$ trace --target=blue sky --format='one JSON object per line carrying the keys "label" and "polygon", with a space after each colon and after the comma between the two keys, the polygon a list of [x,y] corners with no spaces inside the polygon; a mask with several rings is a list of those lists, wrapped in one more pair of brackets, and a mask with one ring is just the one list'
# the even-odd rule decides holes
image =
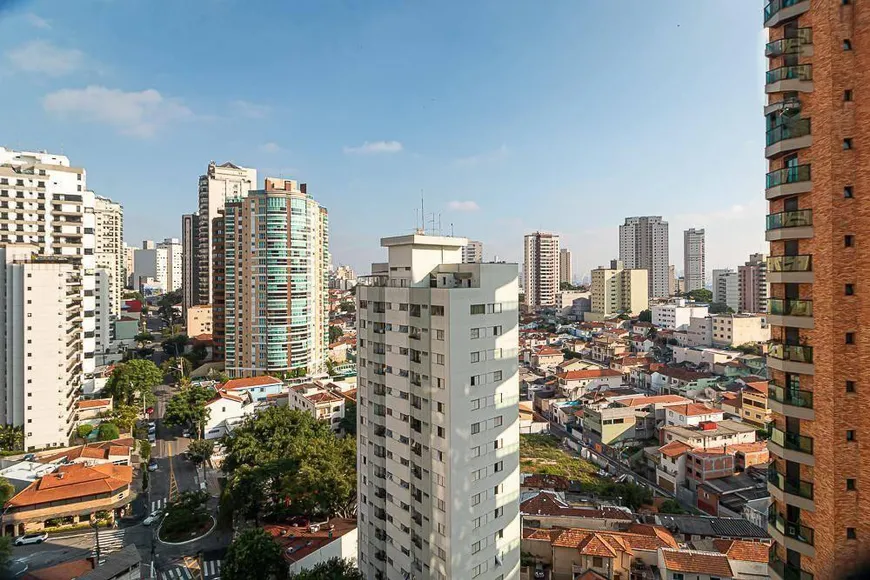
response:
{"label": "blue sky", "polygon": [[575,254],[575,270],[579,275],[617,255],[618,226],[627,215],[662,215],[670,222],[671,262],[682,270],[682,229],[706,227],[708,269],[741,264],[752,251],[764,251],[763,43],[759,2],[635,1],[457,1],[125,0],[0,0],[0,108],[3,112],[0,146],[61,151],[88,171],[91,188],[124,204],[127,242],[180,235],[180,215],[195,209],[197,179],[211,159],[256,167],[261,178],[275,174],[307,182],[314,197],[330,210],[333,261],[361,268],[382,256],[378,238],[412,231],[422,190],[427,212],[440,212],[442,229],[484,241],[486,259],[520,260],[523,234],[538,229],[558,232]]}

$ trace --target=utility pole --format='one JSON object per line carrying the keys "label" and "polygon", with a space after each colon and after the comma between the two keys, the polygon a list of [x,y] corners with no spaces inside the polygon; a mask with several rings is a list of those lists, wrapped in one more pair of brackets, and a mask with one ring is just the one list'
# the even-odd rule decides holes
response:
{"label": "utility pole", "polygon": [[95,535],[95,562],[94,566],[96,567],[101,565],[101,553],[99,539],[99,527],[97,519],[93,519],[90,524],[94,527]]}

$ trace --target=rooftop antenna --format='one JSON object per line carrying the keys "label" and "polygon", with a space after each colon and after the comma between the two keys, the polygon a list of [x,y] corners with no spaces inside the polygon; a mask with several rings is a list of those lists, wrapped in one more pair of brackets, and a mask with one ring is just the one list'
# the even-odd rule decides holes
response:
{"label": "rooftop antenna", "polygon": [[450,236],[453,237],[454,237],[454,229],[453,227],[454,225],[451,221],[450,226]]}
{"label": "rooftop antenna", "polygon": [[422,187],[421,189],[421,229],[423,234],[425,234],[425,221],[424,200],[424,195]]}

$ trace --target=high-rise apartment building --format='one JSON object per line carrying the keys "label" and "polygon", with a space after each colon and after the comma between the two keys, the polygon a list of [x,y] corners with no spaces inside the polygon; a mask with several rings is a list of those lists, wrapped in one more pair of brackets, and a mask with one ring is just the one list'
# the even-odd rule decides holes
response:
{"label": "high-rise apartment building", "polygon": [[0,393],[0,424],[22,427],[25,450],[68,445],[75,426],[75,402],[83,385],[83,362],[84,358],[82,269],[79,260],[73,256],[42,255],[40,246],[25,244],[0,245]]}
{"label": "high-rise apartment building", "polygon": [[766,275],[770,286],[768,309],[772,338],[766,362],[771,385],[769,402],[774,417],[769,444],[773,461],[768,470],[772,500],[768,529],[774,541],[770,564],[770,578],[813,578],[820,580],[848,577],[856,565],[865,564],[870,540],[870,506],[861,494],[870,482],[870,419],[862,406],[866,400],[870,337],[867,330],[867,285],[863,279],[868,251],[867,238],[870,222],[864,206],[870,182],[862,152],[870,142],[870,133],[863,108],[870,100],[864,80],[870,72],[863,58],[870,44],[870,5],[856,0],[777,0],[766,5],[763,24],[768,28],[766,89],[766,153],[768,168],[765,196],[769,204],[766,238],[771,243]]}
{"label": "high-rise apartment building", "polygon": [[227,198],[223,216],[213,221],[216,288],[213,311],[215,340],[225,360],[225,370],[230,377],[243,377],[305,369],[309,372],[321,372],[325,367],[328,342],[328,270],[329,264],[327,211],[308,195],[306,185],[290,180],[266,178],[264,190],[246,192],[246,197]]}
{"label": "high-rise apartment building", "polygon": [[95,196],[95,205],[94,210],[96,227],[95,232],[95,245],[96,267],[107,271],[109,280],[109,299],[110,311],[113,316],[118,316],[121,311],[121,303],[125,286],[124,275],[123,222],[123,208],[120,204],[102,196]]}
{"label": "high-rise apartment building", "polygon": [[358,492],[359,566],[365,578],[391,580],[410,578],[495,580],[518,578],[520,558],[518,380],[517,265],[501,263],[461,264],[461,250],[465,239],[417,234],[382,239],[380,244],[388,249],[388,262],[372,266],[372,276],[362,277],[357,288],[358,338]]}
{"label": "high-rise apartment building", "polygon": [[467,244],[462,251],[462,263],[479,263],[483,261],[483,243],[479,241],[469,240]]}
{"label": "high-rise apartment building", "polygon": [[648,280],[648,271],[644,269],[626,269],[620,261],[612,260],[609,268],[603,266],[591,271],[591,311],[584,314],[584,318],[589,321],[599,321],[621,314],[635,315],[649,307]]}
{"label": "high-rise apartment building", "polygon": [[712,286],[713,302],[724,304],[736,312],[740,311],[740,303],[739,280],[738,273],[731,269],[714,269],[712,272]]}
{"label": "high-rise apartment building", "polygon": [[570,250],[566,248],[561,248],[559,253],[560,265],[560,284],[563,283],[573,284],[573,271],[572,254]]}
{"label": "high-rise apartment building", "polygon": [[123,243],[124,261],[124,275],[126,288],[135,288],[134,280],[135,262],[135,253],[137,248],[127,245],[129,244]]}
{"label": "high-rise apartment building", "polygon": [[160,294],[167,292],[169,278],[167,269],[169,265],[166,248],[158,248],[152,241],[143,241],[143,248],[134,250],[134,289],[143,293]]}
{"label": "high-rise apartment building", "polygon": [[670,296],[669,271],[669,245],[668,223],[662,220],[661,216],[645,216],[641,217],[627,217],[624,224],[620,226],[619,249],[619,259],[627,269],[647,269],[649,273],[649,294],[651,298],[664,298]]}
{"label": "high-rise apartment building", "polygon": [[739,311],[754,313],[767,313],[768,284],[767,279],[767,260],[764,254],[756,253],[750,255],[749,260],[743,265],[738,266],[739,290]]}
{"label": "high-rise apartment building", "polygon": [[198,190],[198,229],[196,242],[198,277],[197,283],[199,296],[196,304],[212,304],[213,295],[212,288],[214,278],[213,273],[213,259],[212,222],[224,207],[227,199],[245,198],[249,191],[257,187],[257,170],[237,166],[229,162],[217,165],[212,161],[208,166],[206,174],[200,176]]}
{"label": "high-rise apartment building", "polygon": [[182,215],[182,218],[182,307],[186,317],[189,309],[198,304],[199,299],[198,282],[198,260],[196,243],[198,232],[198,213]]}
{"label": "high-rise apartment building", "polygon": [[560,286],[560,243],[558,234],[538,232],[524,236],[524,265],[523,269],[525,305],[530,309],[556,306],[556,296]]}
{"label": "high-rise apartment building", "polygon": [[181,289],[183,277],[183,247],[181,241],[176,238],[167,238],[158,244],[156,248],[165,250],[167,263],[166,268],[166,283],[165,292],[171,292]]}
{"label": "high-rise apartment building", "polygon": [[684,279],[687,292],[698,289],[703,289],[705,285],[706,274],[705,263],[705,230],[692,228],[684,231]]}
{"label": "high-rise apartment building", "polygon": [[95,366],[97,304],[96,299],[95,212],[95,196],[87,187],[85,169],[72,167],[67,157],[44,152],[16,151],[0,147],[0,244],[30,244],[36,246],[39,255],[66,258],[76,265],[81,276],[81,323],[78,329],[82,337],[82,376],[85,381],[92,380]]}

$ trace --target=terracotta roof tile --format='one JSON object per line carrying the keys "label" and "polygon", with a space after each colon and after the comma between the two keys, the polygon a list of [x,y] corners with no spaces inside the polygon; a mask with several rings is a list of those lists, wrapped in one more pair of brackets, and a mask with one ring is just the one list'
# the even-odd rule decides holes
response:
{"label": "terracotta roof tile", "polygon": [[305,397],[315,404],[332,403],[330,402],[341,401],[340,397],[328,392],[319,392]]}
{"label": "terracotta roof tile", "polygon": [[691,382],[696,380],[703,379],[712,378],[713,374],[691,371],[686,369],[671,367],[664,367],[657,370],[658,373],[678,380]]}
{"label": "terracotta roof tile", "polygon": [[579,380],[609,377],[621,377],[623,373],[612,369],[607,369],[598,368],[594,369],[588,369],[569,371],[564,373],[560,373],[556,375],[559,379],[566,380]]}
{"label": "terracotta roof tile", "polygon": [[696,403],[692,403],[684,405],[672,406],[668,408],[669,411],[673,411],[682,415],[689,416],[698,416],[711,414],[722,413],[722,410],[711,408],[704,404]]}
{"label": "terracotta roof tile", "polygon": [[762,563],[768,563],[769,553],[767,546],[759,542],[753,542],[741,540],[714,539],[712,542],[718,551],[724,554],[731,560],[748,561]]}
{"label": "terracotta roof tile", "polygon": [[766,396],[768,393],[768,387],[769,381],[755,381],[751,382],[745,382],[746,386],[753,390]]}
{"label": "terracotta roof tile", "polygon": [[619,405],[626,407],[632,407],[641,406],[649,404],[687,403],[691,403],[691,400],[678,395],[668,394],[670,395],[663,395],[638,397],[627,399],[623,399],[616,401]]}
{"label": "terracotta roof tile", "polygon": [[713,576],[731,578],[733,574],[727,557],[721,553],[663,548],[662,554],[666,568],[670,571],[700,574],[707,576]]}
{"label": "terracotta roof tile", "polygon": [[83,400],[77,401],[76,405],[78,409],[93,409],[107,407],[111,407],[112,403],[112,399],[94,399],[90,400]]}
{"label": "terracotta roof tile", "polygon": [[658,450],[661,454],[671,458],[679,456],[688,451],[692,450],[691,446],[679,441],[675,440],[659,448]]}
{"label": "terracotta roof tile", "polygon": [[563,501],[553,492],[543,490],[520,504],[520,512],[527,515],[567,516],[575,517],[602,518],[632,521],[632,516],[624,511],[613,507],[591,508],[582,508],[574,507]]}
{"label": "terracotta roof tile", "polygon": [[278,384],[283,385],[283,382],[279,379],[269,376],[259,376],[253,377],[232,379],[223,384],[222,388],[226,390],[234,390],[262,386],[273,385]]}
{"label": "terracotta roof tile", "polygon": [[132,467],[108,464],[86,466],[82,464],[74,464],[66,465],[34,482],[7,502],[6,506],[17,507],[67,500],[73,500],[86,496],[116,492],[132,483]]}

